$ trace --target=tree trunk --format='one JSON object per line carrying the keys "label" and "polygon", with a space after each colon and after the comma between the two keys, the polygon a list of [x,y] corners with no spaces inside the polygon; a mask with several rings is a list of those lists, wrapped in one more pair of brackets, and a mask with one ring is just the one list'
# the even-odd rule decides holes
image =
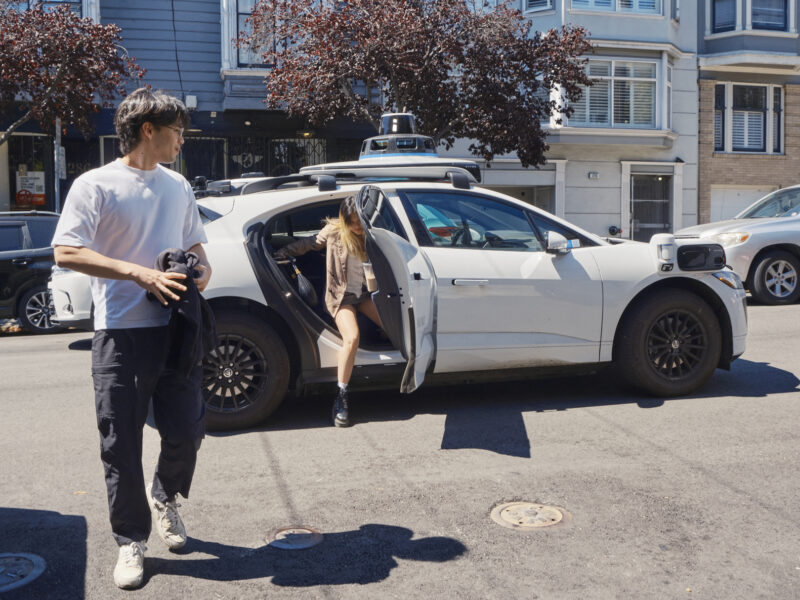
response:
{"label": "tree trunk", "polygon": [[15,122],[4,132],[0,134],[0,145],[6,142],[14,132],[18,129],[32,117],[31,111],[29,110],[19,119]]}

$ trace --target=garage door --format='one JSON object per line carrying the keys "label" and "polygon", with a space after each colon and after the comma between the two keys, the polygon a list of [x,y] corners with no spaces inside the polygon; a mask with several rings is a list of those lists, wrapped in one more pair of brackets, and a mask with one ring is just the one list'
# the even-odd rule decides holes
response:
{"label": "garage door", "polygon": [[769,187],[741,189],[721,188],[711,188],[710,217],[711,222],[733,218],[733,217],[755,201],[778,188],[777,186]]}

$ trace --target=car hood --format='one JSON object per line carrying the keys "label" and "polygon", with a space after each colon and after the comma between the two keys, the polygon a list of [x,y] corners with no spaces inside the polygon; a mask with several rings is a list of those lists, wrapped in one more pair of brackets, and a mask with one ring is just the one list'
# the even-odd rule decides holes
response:
{"label": "car hood", "polygon": [[787,218],[777,218],[732,219],[720,221],[684,228],[675,233],[675,237],[709,237],[716,234],[721,233],[737,231],[756,232],[763,229],[768,229],[773,227],[777,224],[781,224],[785,223]]}

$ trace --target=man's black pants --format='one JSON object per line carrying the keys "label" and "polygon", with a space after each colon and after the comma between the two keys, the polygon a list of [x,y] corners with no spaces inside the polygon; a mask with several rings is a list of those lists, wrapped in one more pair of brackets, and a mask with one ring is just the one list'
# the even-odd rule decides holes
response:
{"label": "man's black pants", "polygon": [[153,481],[153,496],[163,502],[174,499],[177,493],[188,497],[196,462],[196,457],[204,432],[205,405],[201,394],[202,367],[197,364],[187,378],[170,367],[176,357],[170,355],[168,326],[158,327],[98,330],[94,336],[92,348],[92,372],[94,383],[97,420],[101,442],[101,456],[104,466],[113,536],[120,545],[147,540],[151,529],[151,516],[146,496],[142,462],[143,431],[151,397],[156,426],[161,437],[161,450]]}

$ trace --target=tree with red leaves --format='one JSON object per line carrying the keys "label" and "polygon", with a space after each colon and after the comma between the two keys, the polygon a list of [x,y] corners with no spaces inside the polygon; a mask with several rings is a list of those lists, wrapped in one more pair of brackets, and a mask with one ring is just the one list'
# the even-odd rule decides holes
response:
{"label": "tree with red leaves", "polygon": [[[571,110],[563,98],[573,101],[580,97],[580,85],[590,85],[580,56],[590,49],[583,28],[571,27],[534,34],[527,19],[507,1],[492,5],[486,0],[259,0],[249,18],[250,32],[239,37],[239,46],[259,53],[265,64],[273,66],[267,80],[266,104],[320,126],[339,116],[377,125],[381,113],[391,109],[415,113],[420,131],[451,148],[456,138],[471,139],[470,152],[489,161],[497,154],[516,152],[524,166],[542,164],[548,148],[541,121],[570,115]],[[379,89],[381,102],[370,102],[357,88]],[[548,93],[560,88],[562,95]]]}
{"label": "tree with red leaves", "polygon": [[28,121],[36,120],[43,131],[53,131],[57,117],[65,125],[73,125],[87,137],[92,131],[91,114],[112,105],[111,100],[120,95],[125,95],[124,80],[130,77],[142,78],[144,72],[133,59],[120,52],[120,28],[114,25],[100,25],[87,18],[82,18],[65,6],[50,11],[38,3],[27,10],[17,10],[12,2],[0,2],[0,115],[15,119],[5,132],[0,132],[0,144],[6,142],[12,133]]}

